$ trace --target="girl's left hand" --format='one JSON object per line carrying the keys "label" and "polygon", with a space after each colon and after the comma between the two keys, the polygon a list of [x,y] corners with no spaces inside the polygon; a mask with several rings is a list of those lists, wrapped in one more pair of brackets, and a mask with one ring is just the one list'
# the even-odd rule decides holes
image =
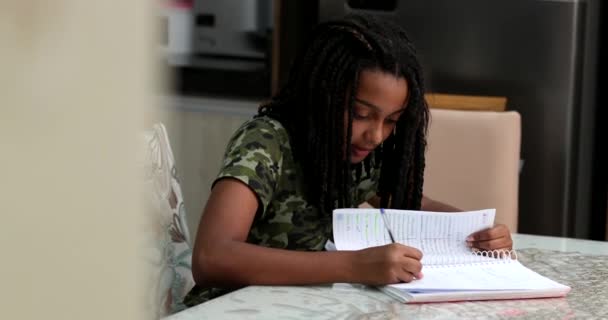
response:
{"label": "girl's left hand", "polygon": [[510,232],[507,226],[502,224],[500,224],[494,226],[494,227],[479,231],[472,234],[466,239],[468,246],[474,249],[481,250],[511,250],[513,243]]}

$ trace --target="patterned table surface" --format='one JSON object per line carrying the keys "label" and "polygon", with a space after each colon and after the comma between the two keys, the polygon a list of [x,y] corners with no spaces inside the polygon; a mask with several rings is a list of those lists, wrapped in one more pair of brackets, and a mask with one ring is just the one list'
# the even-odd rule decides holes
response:
{"label": "patterned table surface", "polygon": [[422,304],[410,305],[402,304],[373,288],[361,286],[340,288],[335,286],[250,286],[171,316],[166,320],[225,319],[459,319],[572,319],[576,318],[593,319],[608,319],[608,242],[522,235],[513,235],[519,259],[523,264],[545,276],[572,287],[571,292],[564,298]]}

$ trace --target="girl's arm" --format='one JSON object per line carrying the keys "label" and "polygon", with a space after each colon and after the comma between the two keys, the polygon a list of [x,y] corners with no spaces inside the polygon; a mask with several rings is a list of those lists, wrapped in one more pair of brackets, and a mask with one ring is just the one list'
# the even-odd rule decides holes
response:
{"label": "girl's arm", "polygon": [[192,268],[193,275],[197,284],[205,286],[232,287],[257,284],[262,285],[315,284],[337,282],[355,282],[375,285],[410,281],[415,277],[419,278],[421,267],[420,261],[422,254],[416,249],[399,244],[395,244],[356,251],[326,252],[306,252],[269,248],[245,243],[258,207],[258,202],[254,193],[245,184],[233,179],[222,179],[215,184],[203,213],[194,245]]}
{"label": "girl's arm", "polygon": [[[425,211],[446,212],[457,212],[462,210],[441,202],[433,200],[423,195],[421,206],[421,210]],[[378,196],[374,196],[366,201],[370,205],[375,208],[379,208],[380,204],[380,199]]]}
{"label": "girl's arm", "polygon": [[459,209],[450,205],[432,199],[428,197],[423,195],[422,200],[421,206],[421,210],[425,211],[444,212],[456,212],[463,211]]}

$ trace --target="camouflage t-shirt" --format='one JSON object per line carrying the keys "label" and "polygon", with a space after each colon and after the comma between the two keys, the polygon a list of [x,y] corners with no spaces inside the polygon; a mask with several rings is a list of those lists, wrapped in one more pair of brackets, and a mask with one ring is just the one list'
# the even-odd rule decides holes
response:
{"label": "camouflage t-shirt", "polygon": [[[305,185],[301,168],[294,161],[287,131],[278,121],[268,117],[259,117],[246,122],[235,132],[228,145],[218,179],[229,177],[242,181],[256,194],[260,207],[254,219],[247,241],[251,243],[269,247],[297,250],[322,250],[332,232],[331,213],[321,213],[306,200],[304,195]],[[363,202],[376,194],[377,178],[372,170],[371,177],[365,176],[351,191],[357,204]]]}
{"label": "camouflage t-shirt", "polygon": [[[323,249],[332,232],[331,213],[321,213],[307,201],[304,195],[305,185],[302,171],[293,158],[288,132],[278,121],[268,117],[258,117],[244,123],[234,134],[228,144],[223,163],[216,181],[226,178],[233,178],[239,180],[249,187],[256,195],[260,206],[254,219],[247,241],[262,246],[295,250],[316,251]],[[356,203],[361,203],[375,195],[377,187],[377,170],[372,169],[369,176],[365,175],[351,191]],[[183,301],[188,307],[196,305],[231,291],[220,288],[201,287],[197,284]]]}

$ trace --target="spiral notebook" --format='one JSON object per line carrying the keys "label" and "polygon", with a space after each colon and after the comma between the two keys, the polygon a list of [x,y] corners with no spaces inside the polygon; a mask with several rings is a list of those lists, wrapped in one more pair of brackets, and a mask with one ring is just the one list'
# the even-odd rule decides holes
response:
{"label": "spiral notebook", "polygon": [[543,276],[526,267],[517,260],[516,251],[473,252],[466,244],[465,238],[472,233],[493,226],[495,209],[452,213],[429,212],[385,209],[384,215],[377,209],[336,209],[333,213],[333,233],[336,250],[357,250],[391,243],[390,229],[396,242],[417,248],[423,252],[422,265],[423,278],[412,282],[381,286],[379,289],[402,302],[409,303],[511,299],[558,297],[565,296],[571,288]]}

